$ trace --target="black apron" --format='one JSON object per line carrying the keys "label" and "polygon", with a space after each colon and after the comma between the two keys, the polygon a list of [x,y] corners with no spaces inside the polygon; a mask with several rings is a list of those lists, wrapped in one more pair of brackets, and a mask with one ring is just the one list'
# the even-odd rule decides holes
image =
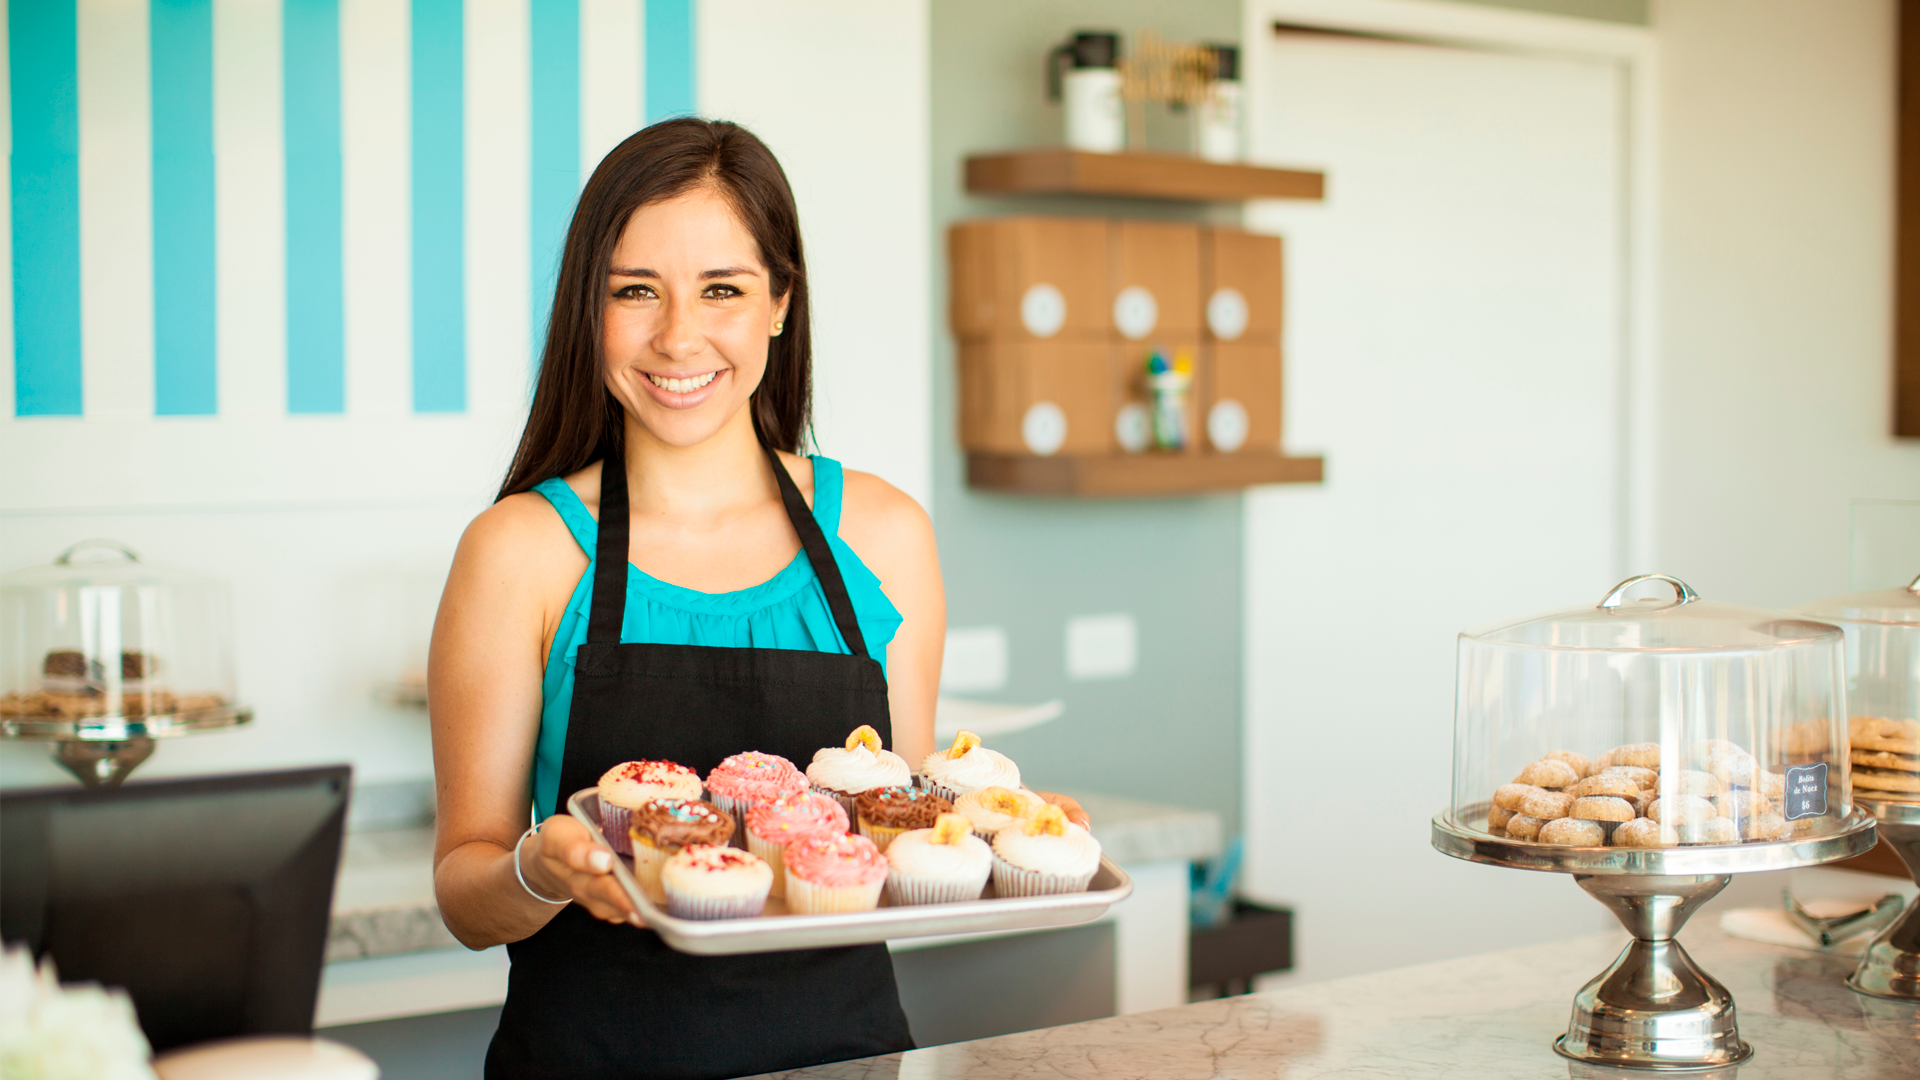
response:
{"label": "black apron", "polygon": [[[725,1078],[908,1050],[913,1045],[885,945],[728,956],[692,956],[673,951],[653,931],[602,922],[571,904],[534,935],[508,946],[511,964],[507,999],[485,1063],[488,1080],[531,1078]],[[730,754],[753,750],[779,754],[804,768],[820,747],[839,745],[854,728],[867,723],[892,743],[885,675],[867,650],[835,558],[814,517],[778,457],[768,450],[784,504],[850,653],[620,642],[628,580],[629,507],[624,463],[616,453],[603,462],[596,563],[588,637],[577,651],[574,690],[560,778],[559,800],[596,784],[603,771],[626,760],[665,758],[706,774]]]}

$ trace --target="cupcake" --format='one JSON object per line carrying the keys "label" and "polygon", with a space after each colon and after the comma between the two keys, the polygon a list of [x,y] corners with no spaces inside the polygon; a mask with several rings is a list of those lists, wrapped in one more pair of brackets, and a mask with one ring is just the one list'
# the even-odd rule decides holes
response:
{"label": "cupcake", "polygon": [[879,787],[909,785],[912,780],[910,768],[905,760],[883,748],[877,732],[871,726],[862,725],[849,735],[843,748],[825,748],[817,751],[805,773],[814,790],[838,800],[850,816],[855,812],[854,797],[861,792]]}
{"label": "cupcake", "polygon": [[1085,891],[1100,863],[1100,845],[1084,827],[1070,823],[1060,809],[1049,804],[1019,824],[999,831],[993,842],[993,880],[999,897],[1044,895]]}
{"label": "cupcake", "polygon": [[785,896],[785,878],[783,856],[787,845],[801,838],[818,835],[837,836],[846,834],[849,827],[848,815],[839,802],[827,796],[808,791],[798,795],[756,804],[748,810],[745,827],[747,849],[767,862],[773,871],[771,895],[777,897]]}
{"label": "cupcake", "polygon": [[909,786],[888,786],[865,791],[855,797],[856,822],[859,832],[873,841],[880,851],[885,852],[893,839],[910,830],[931,828],[937,816],[952,811],[951,802],[926,790]]}
{"label": "cupcake", "polygon": [[875,908],[888,874],[888,863],[872,842],[865,837],[844,834],[836,836],[814,835],[789,844],[783,856],[786,879],[786,897],[789,911],[796,914],[814,914],[863,911]]}
{"label": "cupcake", "polygon": [[893,905],[911,905],[979,900],[993,865],[993,853],[987,843],[972,833],[971,825],[962,814],[941,813],[932,828],[909,831],[897,837],[885,851],[889,867],[885,891]]}
{"label": "cupcake", "polygon": [[974,832],[988,842],[1001,830],[1029,817],[1046,804],[1038,795],[1025,789],[1013,790],[995,786],[967,793],[954,800],[953,809],[968,819]]}
{"label": "cupcake", "polygon": [[797,767],[783,757],[754,751],[729,756],[711,771],[706,780],[707,798],[718,808],[732,815],[737,822],[735,843],[743,842],[744,817],[753,804],[809,791],[809,783]]}
{"label": "cupcake", "polygon": [[735,830],[733,818],[709,804],[698,799],[655,799],[633,810],[629,830],[635,880],[655,904],[665,901],[660,879],[663,864],[685,847],[699,844],[725,846]]}
{"label": "cupcake", "polygon": [[951,801],[962,795],[989,787],[1020,789],[1021,781],[1019,768],[1006,756],[984,747],[976,734],[962,729],[957,735],[951,747],[945,751],[936,751],[923,759],[922,768],[927,784],[934,792]]}
{"label": "cupcake", "polygon": [[631,811],[655,799],[700,799],[702,792],[700,779],[693,770],[669,761],[642,760],[625,762],[610,769],[602,775],[598,784],[602,829],[612,849],[621,854],[630,854],[628,834]]}
{"label": "cupcake", "polygon": [[704,920],[752,917],[762,913],[774,876],[766,862],[753,854],[728,847],[698,844],[685,847],[664,862],[660,876],[669,915],[678,918]]}

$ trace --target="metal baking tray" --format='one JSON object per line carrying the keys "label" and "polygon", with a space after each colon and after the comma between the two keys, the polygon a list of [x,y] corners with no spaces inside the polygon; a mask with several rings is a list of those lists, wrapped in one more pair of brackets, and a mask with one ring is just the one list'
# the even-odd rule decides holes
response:
{"label": "metal baking tray", "polygon": [[[982,899],[968,902],[893,907],[883,895],[880,908],[863,912],[810,915],[788,914],[782,898],[770,898],[760,917],[708,921],[677,919],[651,902],[638,887],[626,858],[615,858],[614,875],[645,921],[670,947],[688,954],[723,955],[876,943],[894,939],[982,932],[1023,930],[1075,924],[1093,920],[1133,891],[1130,877],[1104,855],[1087,892],[1033,897],[995,898],[991,880]],[[605,844],[596,789],[588,788],[569,797],[567,811],[588,828],[598,842]]]}

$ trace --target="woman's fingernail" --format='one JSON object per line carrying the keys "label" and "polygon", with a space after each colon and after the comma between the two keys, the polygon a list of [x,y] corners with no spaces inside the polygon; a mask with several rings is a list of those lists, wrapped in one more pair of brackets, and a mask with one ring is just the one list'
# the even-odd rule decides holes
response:
{"label": "woman's fingernail", "polygon": [[605,850],[595,850],[589,856],[588,860],[589,868],[595,872],[605,872],[611,868],[611,853]]}
{"label": "woman's fingernail", "polygon": [[627,923],[636,926],[641,926],[642,922],[637,912],[628,914]]}

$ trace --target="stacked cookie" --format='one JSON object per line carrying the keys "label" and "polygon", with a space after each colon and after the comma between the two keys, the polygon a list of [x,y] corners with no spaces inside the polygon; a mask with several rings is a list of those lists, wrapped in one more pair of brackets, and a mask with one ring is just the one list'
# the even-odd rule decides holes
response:
{"label": "stacked cookie", "polygon": [[1555,751],[1528,765],[1513,781],[1494,791],[1488,822],[1491,833],[1525,841],[1575,846],[1659,847],[1683,844],[1719,844],[1782,839],[1796,831],[1779,812],[1786,788],[1783,775],[1763,770],[1748,752],[1725,740],[1708,740],[1691,747],[1690,761],[1662,771],[1660,746],[1653,743],[1627,744],[1591,760],[1572,751]]}
{"label": "stacked cookie", "polygon": [[1863,798],[1896,801],[1920,801],[1920,720],[1898,720],[1875,717],[1852,717],[1850,723],[1850,761],[1853,786]]}

